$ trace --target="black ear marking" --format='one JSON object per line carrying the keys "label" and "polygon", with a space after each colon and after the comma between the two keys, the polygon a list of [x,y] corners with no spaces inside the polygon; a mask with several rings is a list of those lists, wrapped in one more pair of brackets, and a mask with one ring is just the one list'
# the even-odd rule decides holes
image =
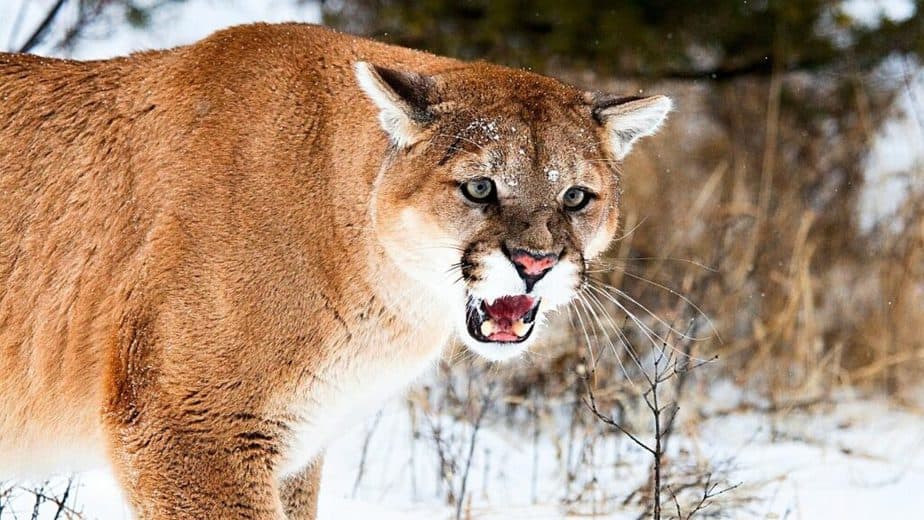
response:
{"label": "black ear marking", "polygon": [[378,118],[381,126],[398,148],[407,148],[423,138],[425,126],[436,119],[436,112],[432,108],[437,102],[437,80],[415,72],[397,70],[372,64],[360,60],[353,65],[359,87],[379,110]]}
{"label": "black ear marking", "polygon": [[431,77],[408,71],[402,71],[372,64],[372,67],[381,79],[407,106],[410,110],[409,116],[417,123],[428,123],[433,121],[435,117],[430,107],[435,101],[436,82]]}
{"label": "black ear marking", "polygon": [[603,124],[604,120],[603,111],[628,103],[644,99],[644,96],[619,96],[611,94],[601,93],[589,93],[589,104],[591,104],[593,117],[598,123]]}

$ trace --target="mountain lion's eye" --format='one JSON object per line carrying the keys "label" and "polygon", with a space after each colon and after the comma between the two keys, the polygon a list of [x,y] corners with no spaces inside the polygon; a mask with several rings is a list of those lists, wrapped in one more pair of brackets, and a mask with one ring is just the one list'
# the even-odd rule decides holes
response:
{"label": "mountain lion's eye", "polygon": [[466,182],[461,185],[461,190],[464,196],[469,200],[476,203],[488,203],[496,200],[496,188],[494,182],[488,178],[477,178]]}
{"label": "mountain lion's eye", "polygon": [[567,211],[578,211],[584,208],[590,201],[593,197],[593,195],[583,188],[575,187],[571,187],[565,192],[562,203]]}

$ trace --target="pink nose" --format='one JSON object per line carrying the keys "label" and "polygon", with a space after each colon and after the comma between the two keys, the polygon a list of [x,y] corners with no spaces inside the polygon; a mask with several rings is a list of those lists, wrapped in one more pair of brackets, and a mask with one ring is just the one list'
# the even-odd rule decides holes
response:
{"label": "pink nose", "polygon": [[518,267],[518,271],[530,277],[540,277],[543,275],[556,264],[558,260],[557,255],[551,254],[536,254],[523,250],[513,250],[510,255],[511,261]]}

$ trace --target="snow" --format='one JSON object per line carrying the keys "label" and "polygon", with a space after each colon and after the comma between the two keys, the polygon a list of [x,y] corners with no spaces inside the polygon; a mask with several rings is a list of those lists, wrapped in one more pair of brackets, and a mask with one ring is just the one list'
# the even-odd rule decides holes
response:
{"label": "snow", "polygon": [[480,118],[476,118],[469,123],[462,131],[462,135],[473,134],[479,138],[487,139],[493,141],[497,141],[500,139],[500,135],[497,121],[491,120],[487,120]]}
{"label": "snow", "polygon": [[891,115],[874,134],[870,150],[864,162],[865,184],[860,203],[861,226],[867,230],[894,213],[901,205],[914,186],[924,186],[924,73],[918,65],[897,57],[885,63],[879,75],[885,81],[902,85],[892,106]]}
{"label": "snow", "polygon": [[[718,383],[710,393],[709,406],[702,409],[713,417],[702,421],[681,415],[681,436],[674,437],[670,460],[679,461],[693,454],[717,467],[727,466],[727,481],[741,486],[716,500],[732,518],[824,518],[855,519],[912,517],[920,508],[920,490],[924,488],[924,411],[912,406],[902,407],[890,401],[842,394],[829,402],[776,414],[757,411],[730,411],[741,408],[741,393]],[[438,451],[430,423],[441,425],[444,452],[464,463],[472,431],[471,424],[440,415],[413,423],[404,399],[395,399],[375,418],[348,431],[327,449],[320,504],[320,519],[351,518],[416,519],[451,518],[456,510],[445,502],[445,486],[441,483]],[[597,480],[594,503],[564,506],[561,500],[579,487],[579,480],[568,487],[559,454],[562,434],[546,427],[534,445],[531,429],[494,423],[483,425],[477,435],[465,509],[476,519],[530,519],[580,517],[596,512],[599,518],[635,519],[641,510],[635,505],[621,506],[622,499],[647,478],[649,457],[618,433],[598,442],[593,451],[592,472]],[[115,482],[105,469],[79,474],[76,479],[77,503],[89,518],[130,519]],[[21,493],[13,503],[15,513],[26,516],[32,509],[32,497]],[[463,463],[450,479],[458,492]],[[363,478],[353,492],[365,447]],[[52,518],[53,507],[48,503],[39,518]]]}
{"label": "snow", "polygon": [[884,20],[896,23],[904,21],[915,15],[916,7],[914,0],[847,0],[841,3],[840,8],[843,12],[860,23],[868,27],[876,27]]}
{"label": "snow", "polygon": [[[902,56],[896,56],[882,64],[875,80],[890,85],[899,85],[898,94],[890,110],[890,115],[879,128],[875,130],[870,149],[864,161],[865,184],[860,196],[860,224],[862,229],[868,231],[895,213],[899,209],[913,187],[924,185],[924,107],[924,76],[920,64],[910,62]],[[885,20],[894,23],[901,23],[918,14],[916,2],[910,0],[846,0],[839,4],[839,10],[866,28],[876,28]]]}
{"label": "snow", "polygon": [[924,489],[924,436],[921,411],[904,410],[884,400],[847,399],[842,402],[823,406],[830,409],[820,413],[816,408],[790,412],[787,417],[770,421],[767,415],[755,413],[736,414],[727,420],[709,421],[699,435],[735,458],[737,469],[736,478],[746,483],[767,483],[758,493],[762,500],[756,505],[759,511],[784,517],[788,514],[798,518],[910,518],[920,507],[920,498],[915,490]]}

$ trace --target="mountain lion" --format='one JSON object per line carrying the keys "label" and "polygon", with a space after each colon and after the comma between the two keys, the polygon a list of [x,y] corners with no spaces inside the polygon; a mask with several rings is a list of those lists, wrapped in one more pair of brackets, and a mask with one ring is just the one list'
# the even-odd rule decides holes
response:
{"label": "mountain lion", "polygon": [[620,181],[617,166],[639,138],[654,133],[672,106],[667,97],[625,97],[588,93],[538,74],[484,63],[466,63],[300,24],[254,25],[226,29],[190,46],[101,61],[82,62],[0,53],[0,469],[6,477],[109,461],[139,519],[314,518],[322,451],[328,442],[433,365],[452,336],[491,361],[518,357],[536,341],[546,314],[570,301],[584,280],[586,261],[605,250],[618,228]]}

